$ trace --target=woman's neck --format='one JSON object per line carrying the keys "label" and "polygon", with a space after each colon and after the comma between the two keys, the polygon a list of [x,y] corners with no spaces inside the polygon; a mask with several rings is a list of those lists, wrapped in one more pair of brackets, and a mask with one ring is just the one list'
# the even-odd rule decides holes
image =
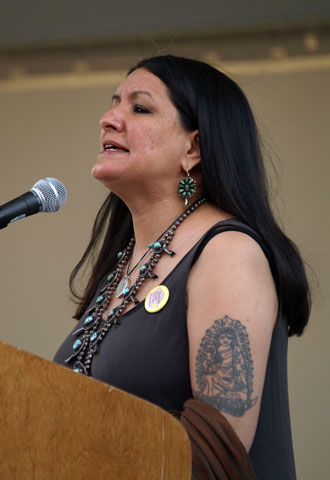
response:
{"label": "woman's neck", "polygon": [[[156,241],[174,222],[187,208],[184,204],[184,200],[175,192],[166,192],[155,189],[153,192],[142,192],[140,188],[136,188],[133,195],[128,195],[132,189],[127,189],[121,197],[131,212],[134,232],[135,242],[131,260],[131,265],[135,265],[147,250],[149,244]],[[206,202],[183,221],[173,240],[173,248],[180,250],[184,247],[187,236],[192,238],[196,235],[196,242],[200,232],[206,231],[211,225],[230,216],[216,207]],[[190,201],[191,205],[203,195],[197,193]]]}
{"label": "woman's neck", "polygon": [[157,240],[183,212],[186,208],[180,198],[176,199],[166,197],[162,197],[147,204],[143,202],[135,203],[132,205],[128,205],[131,212],[134,230],[135,242],[134,253],[141,254],[148,248],[148,244]]}

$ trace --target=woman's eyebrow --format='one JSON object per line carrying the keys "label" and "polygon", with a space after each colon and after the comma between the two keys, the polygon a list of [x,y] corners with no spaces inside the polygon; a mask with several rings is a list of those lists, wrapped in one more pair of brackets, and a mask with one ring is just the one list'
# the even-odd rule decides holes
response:
{"label": "woman's eyebrow", "polygon": [[[140,90],[134,90],[129,94],[129,98],[132,99],[137,97],[138,95],[143,94],[149,96],[153,101],[154,99],[150,93],[146,91]],[[119,101],[121,100],[121,96],[118,94],[114,94],[112,97],[112,101],[116,101],[115,100]]]}

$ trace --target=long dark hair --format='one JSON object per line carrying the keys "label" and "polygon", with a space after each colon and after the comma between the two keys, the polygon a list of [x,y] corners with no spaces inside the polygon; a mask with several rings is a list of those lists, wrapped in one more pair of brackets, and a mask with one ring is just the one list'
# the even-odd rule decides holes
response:
{"label": "long dark hair", "polygon": [[[248,225],[256,231],[270,248],[273,259],[273,271],[283,313],[287,319],[289,335],[301,335],[310,315],[310,293],[303,262],[295,245],[281,230],[275,220],[269,204],[267,182],[261,151],[258,130],[247,99],[238,85],[223,73],[205,63],[191,59],[165,55],[142,60],[127,73],[142,67],[161,79],[167,87],[171,99],[178,111],[183,125],[189,131],[198,130],[201,155],[203,190],[209,201]],[[116,252],[128,243],[133,232],[131,215],[127,207],[115,194],[111,193],[102,206],[96,218],[90,242],[81,260],[72,272],[70,279],[71,292],[80,300],[76,314],[76,319],[81,316],[94,295],[99,281],[116,264]],[[78,272],[95,253],[99,252],[83,297],[79,297],[74,290],[74,281]]]}

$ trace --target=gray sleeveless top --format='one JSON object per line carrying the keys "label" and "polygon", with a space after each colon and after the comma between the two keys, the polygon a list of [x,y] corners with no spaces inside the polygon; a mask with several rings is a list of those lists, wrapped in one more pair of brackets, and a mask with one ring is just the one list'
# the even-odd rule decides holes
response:
{"label": "gray sleeveless top", "polygon": [[[265,244],[251,228],[236,220],[227,220],[214,225],[183,258],[161,284],[168,286],[170,294],[168,302],[163,309],[156,313],[147,313],[142,302],[122,316],[120,325],[112,327],[100,345],[98,355],[94,357],[90,374],[95,378],[150,401],[167,410],[182,410],[184,402],[192,396],[189,367],[189,350],[186,320],[186,284],[190,269],[199,256],[205,245],[213,236],[229,230],[236,230],[248,234],[260,244],[272,267],[270,254]],[[272,337],[256,434],[249,454],[258,480],[296,480],[290,422],[287,377],[287,350],[288,338],[286,321],[280,312]],[[55,355],[54,361],[65,366],[64,360],[72,354],[73,337],[69,335]],[[85,315],[79,320],[79,327],[84,323]],[[98,290],[106,283],[104,279]]]}

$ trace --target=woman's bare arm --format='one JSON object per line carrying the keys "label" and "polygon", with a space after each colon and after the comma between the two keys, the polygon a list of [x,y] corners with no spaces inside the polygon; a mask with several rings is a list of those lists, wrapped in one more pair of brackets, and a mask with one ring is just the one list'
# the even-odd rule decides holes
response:
{"label": "woman's bare arm", "polygon": [[192,388],[195,397],[219,410],[231,424],[247,450],[251,448],[257,424],[271,338],[277,315],[277,296],[274,282],[267,259],[259,245],[248,235],[238,232],[224,232],[214,237],[206,246],[190,273],[187,286],[188,330],[190,350],[190,365]]}

